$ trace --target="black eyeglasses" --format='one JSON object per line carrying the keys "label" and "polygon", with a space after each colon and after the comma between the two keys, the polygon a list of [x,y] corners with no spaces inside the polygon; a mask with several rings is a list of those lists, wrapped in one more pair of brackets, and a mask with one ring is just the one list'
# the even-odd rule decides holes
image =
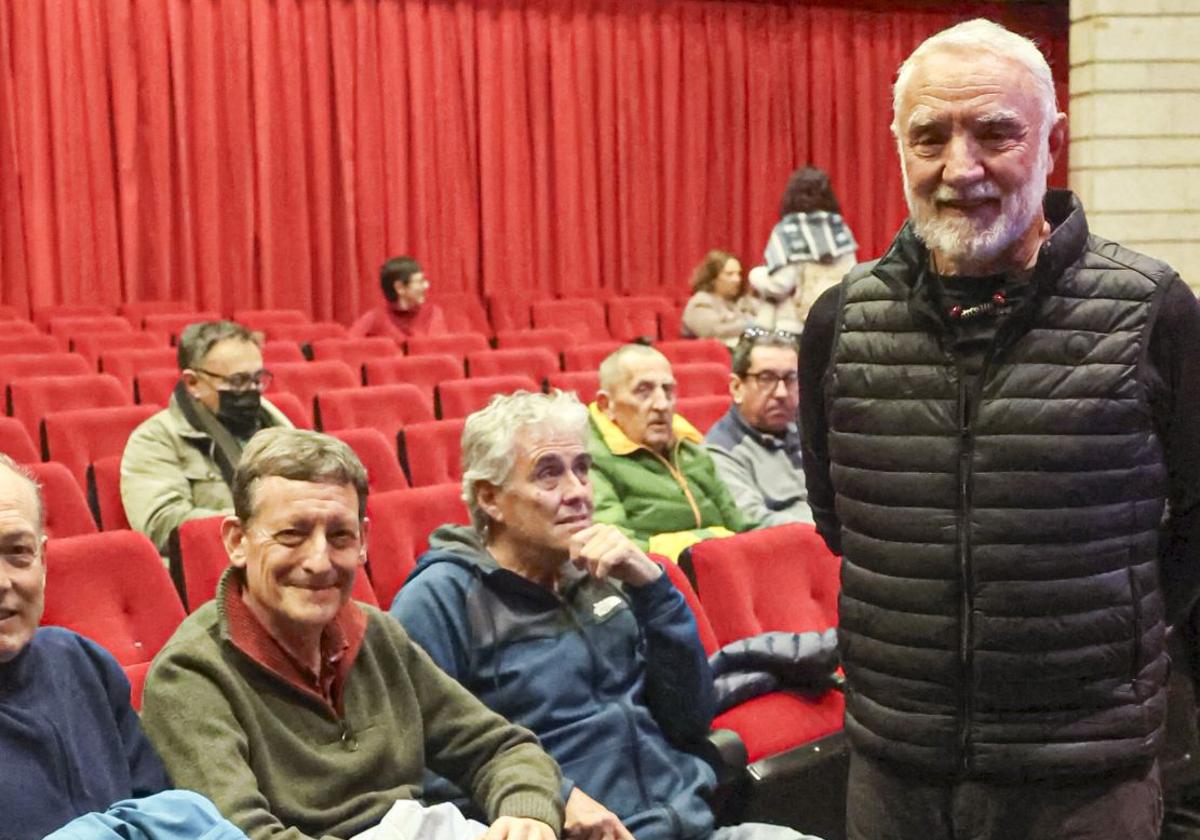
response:
{"label": "black eyeglasses", "polygon": [[273,375],[268,369],[261,369],[254,372],[233,374],[228,376],[197,368],[195,372],[218,380],[222,386],[221,390],[242,391],[256,390],[260,392],[267,390],[273,381]]}
{"label": "black eyeglasses", "polygon": [[746,373],[744,378],[754,380],[758,387],[766,391],[774,391],[780,382],[783,382],[787,390],[793,390],[798,388],[799,377],[797,371],[790,371],[781,375],[777,372],[768,370],[755,373]]}

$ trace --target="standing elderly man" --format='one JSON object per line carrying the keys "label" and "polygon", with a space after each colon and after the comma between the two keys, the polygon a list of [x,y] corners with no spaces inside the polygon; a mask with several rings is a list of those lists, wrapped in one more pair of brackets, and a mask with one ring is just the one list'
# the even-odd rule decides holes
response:
{"label": "standing elderly man", "polygon": [[192,323],[181,334],[178,346],[180,377],[167,408],[148,418],[130,436],[121,461],[121,496],[131,527],[147,535],[165,556],[171,533],[185,521],[227,513],[232,507],[231,485],[234,470],[244,444],[261,428],[293,425],[281,412],[261,396],[272,380],[269,372],[263,368],[260,336],[229,320]]}
{"label": "standing elderly man", "polygon": [[705,435],[705,442],[721,478],[744,513],[766,526],[813,522],[803,475],[800,434],[796,423],[799,398],[797,336],[791,333],[753,328],[747,330],[734,348],[730,384],[733,406]]}
{"label": "standing elderly man", "polygon": [[750,530],[758,524],[742,513],[719,476],[699,432],[675,412],[676,384],[669,361],[657,349],[639,344],[626,344],[605,358],[599,368],[600,389],[595,402],[589,406],[591,433],[588,446],[593,462],[592,480],[595,492],[595,520],[618,526],[643,549],[675,558],[686,546],[706,538]]}
{"label": "standing elderly man", "polygon": [[[374,828],[373,840],[425,835],[458,840],[503,840],[553,840],[562,824],[558,768],[530,734],[497,716],[437,668],[387,614],[349,599],[356,572],[365,559],[367,479],[364,468],[345,443],[311,431],[270,428],[256,435],[244,452],[234,478],[234,514],[223,522],[223,535],[231,566],[221,578],[216,598],[189,616],[156,658],[147,679],[142,719],[148,733],[177,783],[208,795],[228,818],[254,839],[349,838]],[[426,765],[470,793],[492,823],[491,828],[465,821],[456,810],[427,811],[418,805]]]}
{"label": "standing elderly man", "polygon": [[829,547],[844,556],[839,635],[846,677],[846,729],[852,748],[848,819],[852,838],[1155,838],[1162,813],[1156,755],[1163,739],[1166,622],[1191,600],[1200,562],[1200,313],[1193,295],[1169,266],[1089,233],[1083,209],[1070,192],[1046,192],[1046,178],[1064,141],[1066,117],[1057,111],[1050,69],[1034,44],[989,21],[975,20],[930,37],[902,64],[895,86],[894,121],[911,217],[881,260],[858,267],[810,313],[802,345],[802,421],[810,504]]}
{"label": "standing elderly man", "polygon": [[563,768],[567,837],[602,840],[749,840],[798,840],[795,830],[756,823],[716,829],[706,798],[715,783],[713,769],[681,746],[701,743],[710,729],[714,706],[712,677],[690,610],[663,570],[613,525],[594,523],[587,443],[588,413],[572,393],[501,395],[468,418],[463,435],[463,494],[472,514],[473,526],[445,526],[434,533],[430,549],[399,593],[391,610],[435,661],[496,711],[532,729]]}

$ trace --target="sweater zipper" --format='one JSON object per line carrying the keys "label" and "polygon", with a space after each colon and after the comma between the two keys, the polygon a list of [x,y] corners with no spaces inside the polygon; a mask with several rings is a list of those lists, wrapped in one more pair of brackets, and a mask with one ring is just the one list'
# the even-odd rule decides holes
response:
{"label": "sweater zipper", "polygon": [[960,629],[959,652],[961,675],[958,745],[960,771],[965,774],[969,765],[970,733],[973,710],[973,650],[971,642],[973,602],[971,586],[973,575],[971,555],[970,525],[972,501],[970,490],[974,441],[971,420],[972,407],[962,363],[958,362],[958,368],[959,474],[958,536],[960,582]]}
{"label": "sweater zipper", "polygon": [[[648,449],[654,457],[658,458],[666,467],[673,478],[680,486],[692,510],[696,523],[696,528],[702,528],[703,519],[697,503],[683,474],[675,468],[672,462],[653,450]],[[673,452],[673,457],[677,456],[679,445],[678,441]]]}

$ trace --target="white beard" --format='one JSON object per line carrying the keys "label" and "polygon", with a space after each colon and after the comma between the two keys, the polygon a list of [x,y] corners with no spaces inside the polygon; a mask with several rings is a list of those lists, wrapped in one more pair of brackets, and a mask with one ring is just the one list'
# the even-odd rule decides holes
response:
{"label": "white beard", "polygon": [[[1040,210],[1045,193],[1049,164],[1049,155],[1045,153],[1039,155],[1030,177],[1019,191],[1005,194],[989,179],[960,192],[945,184],[940,185],[931,196],[924,198],[915,196],[910,186],[906,168],[901,164],[906,199],[914,231],[930,251],[957,265],[960,272],[976,274],[991,273],[999,260],[1029,229]],[[938,201],[971,200],[982,198],[1000,198],[1000,212],[994,221],[982,228],[967,216],[938,216],[937,206]]]}

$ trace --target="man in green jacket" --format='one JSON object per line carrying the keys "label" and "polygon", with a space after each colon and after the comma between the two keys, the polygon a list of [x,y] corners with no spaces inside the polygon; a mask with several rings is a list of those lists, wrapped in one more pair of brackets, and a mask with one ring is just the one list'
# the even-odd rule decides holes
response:
{"label": "man in green jacket", "polygon": [[600,389],[595,402],[590,405],[591,431],[588,449],[593,459],[591,477],[594,488],[595,521],[617,525],[644,549],[674,558],[689,545],[700,540],[745,531],[757,527],[740,510],[716,471],[712,458],[704,448],[702,435],[682,417],[675,415],[676,385],[669,361],[653,347],[629,343],[605,358],[599,369]]}
{"label": "man in green jacket", "polygon": [[[435,665],[389,615],[349,599],[358,566],[366,561],[366,470],[344,443],[312,431],[268,428],[254,437],[244,451],[233,481],[234,514],[223,522],[223,536],[230,563],[214,599],[188,617],[156,658],[146,681],[142,723],[176,784],[203,793],[253,840],[345,839],[374,828],[373,840],[408,835],[494,840],[553,840],[562,827],[561,779],[556,763],[540,749],[532,734],[493,713]],[[449,805],[421,808],[422,778],[427,766],[468,792],[491,822],[491,828],[469,822]]]}
{"label": "man in green jacket", "polygon": [[148,418],[130,436],[121,461],[121,496],[131,528],[147,535],[165,556],[171,532],[185,521],[227,513],[232,509],[231,478],[243,446],[259,428],[292,426],[289,419],[260,395],[270,382],[270,373],[264,369],[259,335],[232,321],[208,321],[189,325],[180,336],[178,351],[180,378],[167,408]]}

